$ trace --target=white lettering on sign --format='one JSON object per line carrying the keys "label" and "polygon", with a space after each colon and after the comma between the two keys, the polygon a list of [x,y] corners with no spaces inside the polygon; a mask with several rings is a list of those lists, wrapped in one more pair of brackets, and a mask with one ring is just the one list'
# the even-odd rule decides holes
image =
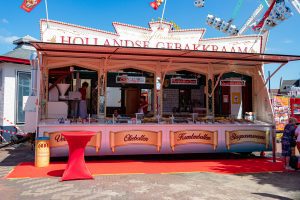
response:
{"label": "white lettering on sign", "polygon": [[245,81],[243,80],[221,80],[220,83],[221,86],[245,86]]}
{"label": "white lettering on sign", "polygon": [[171,83],[173,85],[197,85],[198,83],[197,79],[180,78],[171,78],[170,84]]}
{"label": "white lettering on sign", "polygon": [[172,30],[171,24],[164,22],[161,26],[160,22],[149,22],[150,28],[146,28],[118,23],[113,23],[116,33],[83,27],[75,25],[67,24],[60,22],[49,20],[48,27],[46,20],[41,20],[41,38],[43,42],[48,42],[70,44],[97,45],[112,46],[118,46],[144,48],[151,48],[174,49],[200,51],[218,51],[229,52],[252,53],[262,53],[266,40],[266,35],[258,37],[256,35],[246,36],[235,36],[213,39],[202,39],[206,29],[200,29]]}
{"label": "white lettering on sign", "polygon": [[145,77],[133,76],[116,76],[116,83],[131,84],[145,84],[146,80],[146,78]]}

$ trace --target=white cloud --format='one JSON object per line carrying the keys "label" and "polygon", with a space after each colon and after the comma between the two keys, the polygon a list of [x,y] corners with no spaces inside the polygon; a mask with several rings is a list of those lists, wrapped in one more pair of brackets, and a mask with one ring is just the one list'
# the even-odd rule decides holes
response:
{"label": "white cloud", "polygon": [[294,40],[287,39],[283,40],[283,43],[288,44],[294,43],[293,42],[293,41]]}
{"label": "white cloud", "polygon": [[8,24],[10,22],[6,19],[4,18],[0,20],[2,21],[1,22],[5,24]]}
{"label": "white cloud", "polygon": [[12,44],[13,41],[18,39],[21,37],[15,36],[1,36],[0,34],[0,44]]}

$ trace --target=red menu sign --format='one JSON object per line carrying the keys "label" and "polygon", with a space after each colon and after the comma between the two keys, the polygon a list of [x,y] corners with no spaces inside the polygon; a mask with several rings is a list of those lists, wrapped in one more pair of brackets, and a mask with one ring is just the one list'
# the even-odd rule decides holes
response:
{"label": "red menu sign", "polygon": [[220,83],[221,86],[245,86],[245,81],[243,80],[221,80]]}
{"label": "red menu sign", "polygon": [[181,78],[171,78],[171,82],[169,82],[173,85],[196,85],[198,84],[197,79]]}
{"label": "red menu sign", "polygon": [[116,79],[116,83],[131,84],[144,84],[146,83],[146,79],[145,77],[137,76],[117,76]]}

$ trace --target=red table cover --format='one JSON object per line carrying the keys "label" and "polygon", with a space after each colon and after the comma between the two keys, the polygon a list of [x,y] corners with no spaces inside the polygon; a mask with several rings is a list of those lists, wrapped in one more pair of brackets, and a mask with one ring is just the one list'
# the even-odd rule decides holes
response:
{"label": "red table cover", "polygon": [[90,140],[96,133],[94,132],[63,132],[62,135],[64,136],[68,143],[69,147],[69,156],[68,163],[61,179],[61,181],[72,180],[89,179],[93,179],[91,172],[88,169],[85,162],[84,155],[84,151],[87,144]]}

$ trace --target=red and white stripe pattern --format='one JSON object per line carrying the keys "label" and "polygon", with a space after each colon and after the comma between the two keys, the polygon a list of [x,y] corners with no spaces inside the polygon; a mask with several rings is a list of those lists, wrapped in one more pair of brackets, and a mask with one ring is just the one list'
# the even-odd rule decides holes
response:
{"label": "red and white stripe pattern", "polygon": [[[7,141],[0,133],[0,136],[4,142],[8,142]],[[0,131],[1,133],[1,129]]]}
{"label": "red and white stripe pattern", "polygon": [[17,134],[17,132],[12,131],[8,130],[0,129],[0,132],[13,134]]}
{"label": "red and white stripe pattern", "polygon": [[6,130],[0,130],[2,132],[13,134],[27,135],[25,134],[27,133],[24,133],[22,129],[16,125],[8,119],[4,117],[3,116],[3,120],[8,123],[8,124],[12,126],[18,130],[17,132]]}

